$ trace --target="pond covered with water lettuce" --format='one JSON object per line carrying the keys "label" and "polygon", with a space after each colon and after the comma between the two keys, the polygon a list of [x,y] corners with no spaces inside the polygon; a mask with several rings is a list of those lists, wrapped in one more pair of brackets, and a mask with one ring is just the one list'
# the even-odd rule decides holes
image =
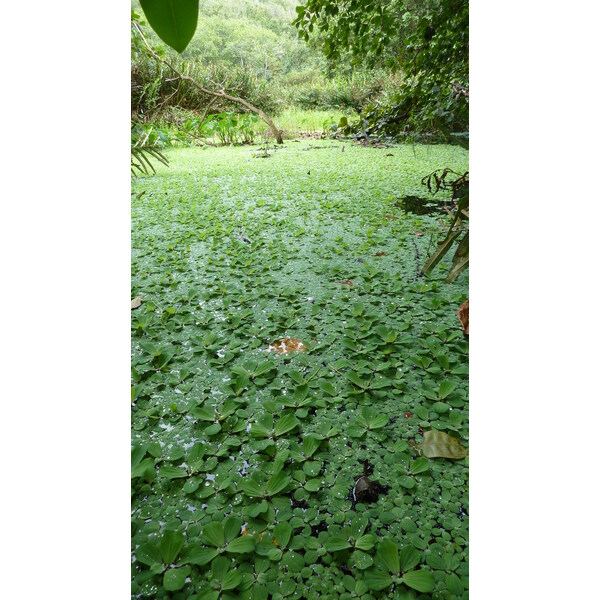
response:
{"label": "pond covered with water lettuce", "polygon": [[[170,167],[134,181],[132,199],[132,298],[141,295],[144,302],[132,312],[132,597],[153,598],[466,598],[468,594],[468,459],[421,458],[416,447],[426,431],[437,430],[456,436],[468,448],[468,347],[455,312],[468,295],[467,272],[451,285],[444,282],[448,264],[424,278],[417,275],[439,236],[441,214],[417,215],[401,210],[401,197],[427,195],[419,180],[441,166],[465,171],[468,157],[460,148],[445,146],[401,146],[383,149],[320,141],[288,142],[265,157],[250,147],[178,149],[167,151]],[[372,469],[372,480],[389,487],[373,501],[351,501],[355,483],[366,460]],[[306,350],[281,355],[267,348],[283,337],[299,338]]]}

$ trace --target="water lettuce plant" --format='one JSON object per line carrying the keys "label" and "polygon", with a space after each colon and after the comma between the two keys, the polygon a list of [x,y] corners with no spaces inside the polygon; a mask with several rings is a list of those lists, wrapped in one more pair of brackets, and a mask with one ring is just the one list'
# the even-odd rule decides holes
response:
{"label": "water lettuce plant", "polygon": [[[345,598],[466,598],[468,594],[468,341],[463,337],[455,310],[467,297],[466,272],[453,284],[444,282],[449,263],[422,277],[418,272],[440,232],[435,216],[403,212],[397,197],[419,193],[419,176],[443,164],[466,170],[466,153],[456,146],[396,146],[391,157],[385,149],[347,145],[343,153],[338,142],[322,140],[291,143],[273,151],[269,160],[256,160],[251,147],[167,149],[169,168],[158,165],[156,174],[135,178],[132,193],[132,296],[144,300],[131,314],[132,366],[132,595],[138,598]],[[374,479],[387,487],[376,496],[348,497],[367,461],[373,467]],[[306,350],[286,353],[267,350],[275,340],[300,339]]]}

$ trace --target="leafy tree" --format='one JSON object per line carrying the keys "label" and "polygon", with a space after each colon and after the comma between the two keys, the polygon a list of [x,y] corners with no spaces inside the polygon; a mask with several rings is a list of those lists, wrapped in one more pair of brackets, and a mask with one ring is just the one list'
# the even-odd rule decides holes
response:
{"label": "leafy tree", "polygon": [[454,132],[465,131],[468,127],[468,0],[442,0],[405,4],[397,0],[306,0],[305,4],[297,7],[298,16],[295,22],[301,36],[308,40],[317,28],[324,37],[323,47],[327,56],[336,57],[343,50],[351,50],[352,55],[373,61],[387,50],[390,54],[390,61],[403,71],[406,81],[387,105],[367,107],[359,128],[371,134],[397,135],[401,133],[440,133],[449,139]]}

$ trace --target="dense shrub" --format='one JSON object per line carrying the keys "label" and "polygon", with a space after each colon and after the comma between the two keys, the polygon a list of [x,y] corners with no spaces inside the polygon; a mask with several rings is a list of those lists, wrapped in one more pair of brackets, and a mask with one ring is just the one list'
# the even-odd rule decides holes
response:
{"label": "dense shrub", "polygon": [[[201,92],[189,82],[173,79],[172,73],[152,59],[144,59],[133,62],[131,75],[132,81],[131,108],[133,112],[147,115],[167,106],[177,106],[182,108],[199,110],[204,108],[211,98]],[[276,113],[283,108],[283,101],[275,91],[274,83],[263,81],[255,74],[246,69],[219,64],[204,65],[197,63],[180,60],[175,66],[185,75],[191,77],[202,86],[211,89],[223,90],[232,95],[241,97],[269,113]],[[216,113],[228,111],[237,106],[223,100],[216,100],[210,109]]]}

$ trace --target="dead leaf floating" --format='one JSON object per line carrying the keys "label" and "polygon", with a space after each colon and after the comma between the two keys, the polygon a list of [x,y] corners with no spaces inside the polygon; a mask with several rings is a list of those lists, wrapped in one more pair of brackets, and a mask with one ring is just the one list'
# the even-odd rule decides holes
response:
{"label": "dead leaf floating", "polygon": [[268,347],[268,351],[272,351],[275,350],[279,355],[283,354],[287,355],[291,352],[297,352],[306,351],[307,349],[300,339],[287,337],[286,338],[282,338],[274,342]]}
{"label": "dead leaf floating", "polygon": [[467,301],[460,305],[459,309],[457,313],[460,322],[462,327],[462,331],[464,335],[469,335],[469,299]]}
{"label": "dead leaf floating", "polygon": [[457,460],[464,458],[468,455],[468,451],[460,442],[460,440],[445,433],[440,431],[426,431],[424,434],[424,439],[423,443],[414,446],[421,454],[428,458],[445,458]]}
{"label": "dead leaf floating", "polygon": [[137,296],[137,297],[131,300],[131,310],[138,308],[142,303],[142,298],[141,296]]}

